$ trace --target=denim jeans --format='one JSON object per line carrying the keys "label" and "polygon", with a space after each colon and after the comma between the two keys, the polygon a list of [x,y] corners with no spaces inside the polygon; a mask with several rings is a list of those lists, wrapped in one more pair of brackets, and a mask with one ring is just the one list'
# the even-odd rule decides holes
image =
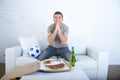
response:
{"label": "denim jeans", "polygon": [[46,49],[41,52],[40,55],[37,56],[37,59],[40,60],[48,59],[48,58],[53,56],[56,55],[63,57],[65,60],[70,61],[70,55],[71,53],[69,49],[67,48],[69,47],[56,48],[53,47],[49,45]]}

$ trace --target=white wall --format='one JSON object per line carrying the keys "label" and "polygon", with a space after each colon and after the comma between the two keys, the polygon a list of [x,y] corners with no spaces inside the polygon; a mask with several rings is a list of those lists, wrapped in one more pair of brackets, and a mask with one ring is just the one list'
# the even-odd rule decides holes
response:
{"label": "white wall", "polygon": [[62,12],[64,16],[64,22],[68,25],[70,29],[69,38],[70,39],[74,37],[75,41],[77,44],[75,45],[88,46],[92,46],[110,52],[110,55],[109,64],[120,64],[120,49],[119,51],[120,44],[120,40],[119,36],[120,32],[117,30],[119,30],[120,22],[119,24],[120,18],[120,1],[118,0],[0,0],[0,62],[4,62],[4,52],[5,48],[17,45],[19,45],[18,41],[18,37],[21,36],[30,36],[34,35],[38,37],[40,41],[43,46],[42,48],[44,48],[48,45],[47,40],[47,27],[53,22],[52,19],[53,13],[57,10]]}

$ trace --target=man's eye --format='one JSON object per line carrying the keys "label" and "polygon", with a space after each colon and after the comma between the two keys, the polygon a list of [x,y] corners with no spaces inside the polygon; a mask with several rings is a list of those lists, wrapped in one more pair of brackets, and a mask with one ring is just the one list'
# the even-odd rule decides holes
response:
{"label": "man's eye", "polygon": [[56,19],[59,18],[60,19],[62,17],[55,17]]}

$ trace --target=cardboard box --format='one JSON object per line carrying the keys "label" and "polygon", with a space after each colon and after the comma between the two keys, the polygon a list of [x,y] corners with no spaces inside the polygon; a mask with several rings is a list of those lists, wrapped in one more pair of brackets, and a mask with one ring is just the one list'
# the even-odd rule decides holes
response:
{"label": "cardboard box", "polygon": [[[45,71],[54,72],[66,71],[71,70],[71,67],[67,61],[63,60],[53,60],[57,62],[58,61],[59,62],[60,61],[65,64],[65,67],[61,69],[50,69],[46,68],[44,64],[43,63],[45,60],[42,61],[39,61],[24,65],[25,66],[19,66],[14,68],[2,77],[0,80],[9,80],[17,77],[21,77],[26,74],[38,71],[39,70]],[[52,59],[51,62],[53,61]]]}
{"label": "cardboard box", "polygon": [[18,77],[20,77],[26,74],[34,72],[38,70],[39,70],[40,65],[38,64],[41,62],[37,61],[39,62],[36,62],[24,65],[25,66],[19,66],[14,68],[3,76],[0,80],[8,80]]}

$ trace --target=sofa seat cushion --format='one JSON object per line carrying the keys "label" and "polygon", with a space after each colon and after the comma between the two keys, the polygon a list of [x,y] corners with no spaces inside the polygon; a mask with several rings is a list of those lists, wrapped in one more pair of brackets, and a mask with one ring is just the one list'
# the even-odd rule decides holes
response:
{"label": "sofa seat cushion", "polygon": [[[93,59],[86,55],[82,55],[78,54],[80,55],[76,55],[76,61],[77,59],[75,66],[78,66],[83,69],[97,69],[97,62]],[[21,57],[16,58],[16,66],[20,66],[30,63],[38,61],[36,58],[30,57],[21,56]],[[58,59],[54,56],[49,59]]]}
{"label": "sofa seat cushion", "polygon": [[30,57],[23,56],[16,58],[16,66],[20,66],[30,63],[38,61],[36,58]]}
{"label": "sofa seat cushion", "polygon": [[94,59],[89,57],[90,56],[84,55],[76,55],[76,60],[77,60],[75,65],[78,66],[80,66],[80,68],[85,69],[97,69],[97,63]]}

